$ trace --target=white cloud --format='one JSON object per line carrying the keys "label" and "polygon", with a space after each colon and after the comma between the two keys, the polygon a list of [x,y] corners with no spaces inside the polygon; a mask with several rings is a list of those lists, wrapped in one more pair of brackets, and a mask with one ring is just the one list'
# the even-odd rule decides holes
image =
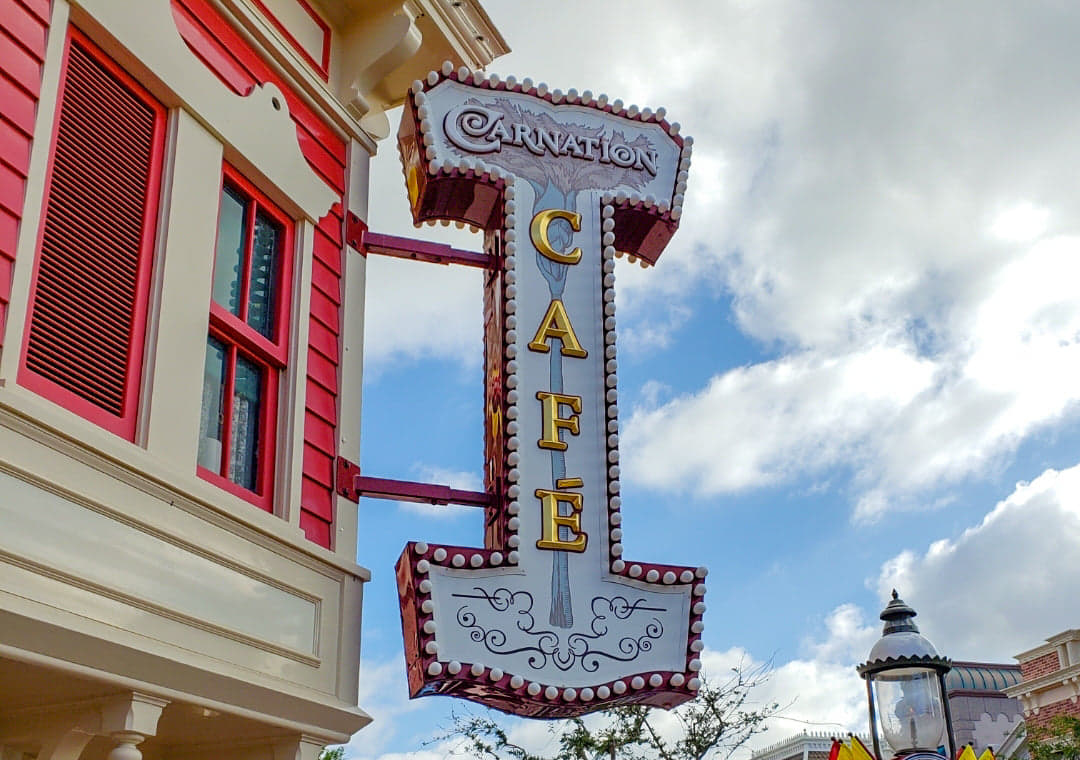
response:
{"label": "white cloud", "polygon": [[636,409],[627,421],[622,441],[626,476],[645,485],[671,487],[690,483],[703,495],[752,487],[846,463],[857,463],[867,458],[860,445],[875,430],[889,422],[932,383],[934,365],[899,347],[882,346],[846,356],[826,359],[810,354],[793,356],[771,362],[735,369],[713,379],[701,393],[675,399],[660,407]]}
{"label": "white cloud", "polygon": [[1022,202],[1000,213],[995,219],[990,228],[991,234],[1000,239],[1009,242],[1028,242],[1040,236],[1046,228],[1049,215],[1048,209],[1037,207],[1029,202]]}
{"label": "white cloud", "polygon": [[935,541],[924,553],[905,551],[885,564],[875,585],[882,600],[894,587],[919,613],[918,622],[923,632],[944,654],[959,659],[1010,661],[1013,655],[1039,645],[1045,638],[1078,625],[1075,597],[1080,580],[1080,464],[1062,471],[1048,470],[1030,483],[1021,483],[977,525],[964,531],[958,538]]}

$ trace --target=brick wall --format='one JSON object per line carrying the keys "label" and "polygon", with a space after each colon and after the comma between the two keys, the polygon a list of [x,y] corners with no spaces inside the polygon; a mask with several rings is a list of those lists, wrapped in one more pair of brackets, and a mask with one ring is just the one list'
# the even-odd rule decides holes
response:
{"label": "brick wall", "polygon": [[1057,652],[1051,652],[1044,655],[1037,657],[1025,662],[1020,662],[1021,673],[1024,681],[1029,681],[1054,672],[1060,669]]}
{"label": "brick wall", "polygon": [[1074,703],[1069,698],[1061,701],[1044,706],[1039,709],[1038,716],[1033,713],[1026,716],[1026,722],[1030,725],[1046,726],[1053,717],[1061,715],[1067,715],[1080,718],[1080,702]]}

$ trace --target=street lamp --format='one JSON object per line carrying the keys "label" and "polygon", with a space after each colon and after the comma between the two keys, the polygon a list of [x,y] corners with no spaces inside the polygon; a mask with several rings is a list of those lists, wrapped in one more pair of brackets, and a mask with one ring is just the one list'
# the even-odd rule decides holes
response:
{"label": "street lamp", "polygon": [[917,613],[892,591],[892,599],[879,616],[885,622],[882,636],[871,649],[867,662],[858,666],[858,673],[866,680],[871,735],[876,756],[882,758],[878,729],[878,725],[895,758],[903,757],[907,760],[924,760],[916,755],[929,755],[936,760],[940,760],[939,747],[947,741],[949,760],[954,760],[956,753],[952,722],[944,677],[951,668],[951,660],[939,655],[933,645],[921,634],[913,620]]}

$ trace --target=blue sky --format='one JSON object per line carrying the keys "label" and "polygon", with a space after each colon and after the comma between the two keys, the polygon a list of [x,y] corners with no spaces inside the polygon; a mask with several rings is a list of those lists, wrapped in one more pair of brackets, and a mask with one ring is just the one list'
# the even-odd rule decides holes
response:
{"label": "blue sky", "polygon": [[[761,698],[790,704],[765,741],[775,741],[805,726],[864,728],[863,690],[854,670],[880,632],[877,614],[894,584],[917,610],[923,631],[951,658],[1004,660],[1079,622],[1075,598],[1080,582],[1080,218],[1079,65],[1080,8],[1040,2],[860,3],[820,0],[548,3],[542,13],[510,0],[483,3],[514,50],[489,70],[602,93],[644,106],[662,106],[696,140],[682,227],[655,269],[619,265],[619,354],[626,556],[649,561],[704,564],[710,568],[705,663],[716,673],[736,661],[773,661],[774,675]],[[481,289],[477,272],[372,258],[368,275],[362,467],[367,474],[477,487],[482,464]],[[463,508],[428,508],[364,500],[358,561],[374,573],[366,592],[360,705],[377,719],[348,745],[350,758],[427,760],[444,756],[449,745],[432,743],[455,705],[446,698],[407,701],[393,565],[406,540],[481,545],[480,515]],[[385,142],[372,170],[371,229],[480,249],[480,238],[443,227],[412,229],[394,145]],[[543,745],[546,728],[518,723],[515,736]]]}

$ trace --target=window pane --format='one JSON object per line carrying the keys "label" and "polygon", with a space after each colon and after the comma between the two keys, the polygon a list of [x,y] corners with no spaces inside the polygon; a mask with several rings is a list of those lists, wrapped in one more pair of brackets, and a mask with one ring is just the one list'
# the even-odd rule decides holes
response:
{"label": "window pane", "polygon": [[262,387],[262,369],[248,359],[238,356],[236,361],[231,423],[231,445],[228,478],[233,482],[252,491],[257,491],[257,478],[259,453],[259,424],[261,415]]}
{"label": "window pane", "polygon": [[213,282],[213,300],[236,316],[241,314],[241,298],[240,285],[244,262],[244,233],[246,228],[247,210],[246,199],[233,190],[225,186],[222,195],[218,229]]}
{"label": "window pane", "polygon": [[275,326],[276,301],[278,286],[278,263],[281,234],[281,228],[268,216],[261,211],[256,214],[249,295],[248,312],[248,324],[264,336],[272,339]]}
{"label": "window pane", "polygon": [[204,373],[204,383],[200,416],[200,430],[198,450],[198,465],[220,474],[222,464],[222,405],[225,385],[226,353],[224,345],[213,338],[209,338]]}

